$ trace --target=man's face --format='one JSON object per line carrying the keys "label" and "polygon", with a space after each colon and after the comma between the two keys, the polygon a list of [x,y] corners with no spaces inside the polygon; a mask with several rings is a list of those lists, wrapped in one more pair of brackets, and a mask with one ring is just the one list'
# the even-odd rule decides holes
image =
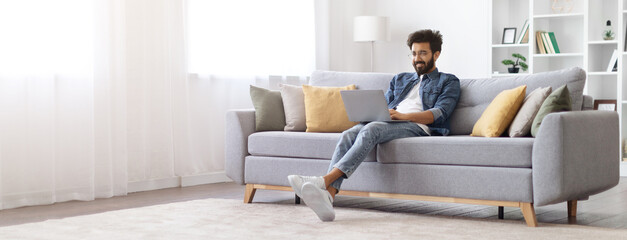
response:
{"label": "man's face", "polygon": [[430,48],[430,42],[422,42],[420,43],[413,43],[411,49],[412,63],[415,70],[420,75],[431,72],[435,69],[435,62],[439,56],[440,52],[433,53]]}

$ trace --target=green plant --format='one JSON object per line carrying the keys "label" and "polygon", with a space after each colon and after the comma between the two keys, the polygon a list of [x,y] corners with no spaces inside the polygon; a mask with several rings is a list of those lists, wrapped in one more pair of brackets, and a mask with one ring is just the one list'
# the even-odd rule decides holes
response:
{"label": "green plant", "polygon": [[526,61],[526,58],[520,54],[518,53],[513,53],[512,56],[517,60],[506,59],[501,62],[505,65],[512,65],[512,68],[517,68],[515,67],[519,66],[524,70],[522,71],[527,71],[528,67],[528,66],[525,61]]}
{"label": "green plant", "polygon": [[604,32],[604,37],[607,39],[613,39],[615,33],[611,30],[607,30],[605,31]]}

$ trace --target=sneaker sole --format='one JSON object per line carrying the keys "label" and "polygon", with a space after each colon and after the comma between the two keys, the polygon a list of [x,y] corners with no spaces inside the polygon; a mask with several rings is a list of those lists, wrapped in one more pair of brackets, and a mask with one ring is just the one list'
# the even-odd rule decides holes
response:
{"label": "sneaker sole", "polygon": [[335,217],[335,214],[332,206],[327,205],[325,200],[327,197],[321,189],[312,184],[304,184],[303,187],[302,192],[306,205],[310,207],[322,221],[333,221]]}

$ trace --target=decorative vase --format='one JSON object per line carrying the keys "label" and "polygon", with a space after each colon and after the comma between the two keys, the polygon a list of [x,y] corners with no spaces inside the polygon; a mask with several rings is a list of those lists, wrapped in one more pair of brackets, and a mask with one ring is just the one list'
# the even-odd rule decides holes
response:
{"label": "decorative vase", "polygon": [[518,73],[519,72],[519,68],[515,67],[517,68],[508,68],[508,72],[511,73]]}

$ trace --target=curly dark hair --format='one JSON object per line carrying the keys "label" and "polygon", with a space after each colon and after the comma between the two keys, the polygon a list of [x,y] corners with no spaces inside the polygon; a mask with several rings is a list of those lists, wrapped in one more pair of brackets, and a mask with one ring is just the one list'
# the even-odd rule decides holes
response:
{"label": "curly dark hair", "polygon": [[435,53],[436,52],[441,51],[442,40],[442,36],[438,30],[423,29],[425,30],[420,30],[413,33],[408,36],[407,43],[408,47],[411,49],[413,43],[416,43],[429,42],[430,44],[431,51]]}

